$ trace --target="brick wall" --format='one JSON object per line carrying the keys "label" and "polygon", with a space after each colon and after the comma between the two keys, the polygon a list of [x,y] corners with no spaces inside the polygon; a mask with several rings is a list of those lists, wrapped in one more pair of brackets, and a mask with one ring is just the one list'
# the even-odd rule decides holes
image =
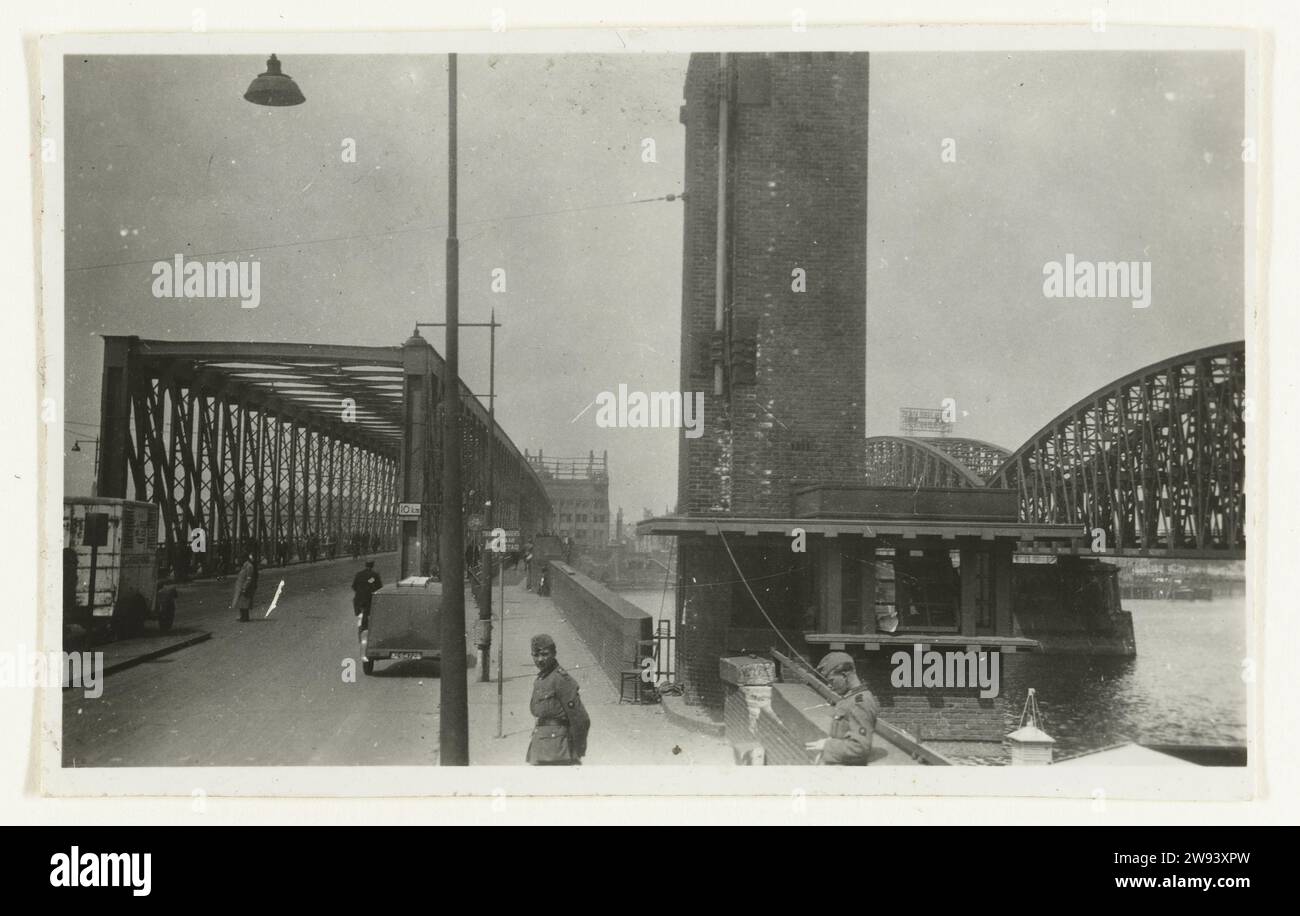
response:
{"label": "brick wall", "polygon": [[763,708],[751,727],[741,689],[730,685],[724,712],[727,739],[734,747],[741,748],[756,744],[763,748],[766,765],[806,766],[813,763],[814,755],[807,751],[805,743],[829,737],[833,711],[818,693],[803,684],[778,683],[771,686],[770,705]]}
{"label": "brick wall", "polygon": [[[687,703],[721,709],[725,694],[718,673],[718,658],[748,652],[763,654],[773,647],[789,651],[781,637],[755,613],[749,616],[758,626],[739,626],[734,623],[742,607],[753,603],[746,592],[737,586],[738,573],[720,540],[715,537],[682,537],[678,563],[679,591],[684,603],[681,610],[677,670]],[[742,541],[733,548],[767,611],[788,639],[794,641],[796,653],[807,654],[809,649],[802,639],[802,626],[797,605],[790,598],[773,590],[773,580],[768,575],[773,567],[754,545]]]}
{"label": "brick wall", "polygon": [[1006,727],[1007,700],[1004,695],[990,698],[980,698],[978,688],[949,688],[935,687],[897,688],[891,682],[890,651],[882,650],[857,663],[858,674],[880,703],[880,717],[921,741],[932,740],[955,741],[966,740],[999,742],[1005,737]]}
{"label": "brick wall", "polygon": [[[813,763],[814,756],[807,751],[804,744],[772,710],[764,710],[757,723],[755,739],[764,749],[765,764],[771,766],[806,766]],[[818,737],[827,737],[823,734]]]}
{"label": "brick wall", "polygon": [[754,745],[762,746],[766,765],[810,765],[814,757],[805,749],[805,742],[827,737],[829,729],[821,729],[797,712],[791,715],[793,708],[781,692],[793,690],[807,691],[801,698],[806,706],[818,702],[819,698],[809,688],[793,685],[778,685],[768,688],[771,694],[768,705],[760,711],[756,719],[751,719],[742,688],[727,683],[723,712],[727,740],[735,748],[742,750]]}
{"label": "brick wall", "polygon": [[[683,278],[682,389],[705,392],[705,431],[701,439],[682,439],[679,451],[679,511],[700,514],[715,512],[774,516],[788,515],[791,489],[816,481],[861,479],[864,469],[867,121],[868,72],[866,54],[731,54],[733,82],[730,129],[730,305],[733,337],[752,337],[756,344],[753,380],[732,379],[721,398],[713,394],[710,349],[714,332],[718,157],[719,57],[715,54],[692,55],[685,84],[686,178]],[[806,272],[806,292],[791,291],[793,268]]]}
{"label": "brick wall", "polygon": [[561,562],[550,561],[551,597],[566,613],[568,623],[574,627],[595,657],[616,691],[620,689],[622,671],[636,666],[644,648],[643,641],[651,640],[653,623],[651,616],[612,591]]}

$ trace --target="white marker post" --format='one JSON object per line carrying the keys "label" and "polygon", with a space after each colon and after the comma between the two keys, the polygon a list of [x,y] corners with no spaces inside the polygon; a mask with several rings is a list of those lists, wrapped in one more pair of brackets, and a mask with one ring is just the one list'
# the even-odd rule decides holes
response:
{"label": "white marker post", "polygon": [[280,580],[278,587],[271,603],[263,619],[267,618],[277,605],[278,600],[284,587],[284,580]]}

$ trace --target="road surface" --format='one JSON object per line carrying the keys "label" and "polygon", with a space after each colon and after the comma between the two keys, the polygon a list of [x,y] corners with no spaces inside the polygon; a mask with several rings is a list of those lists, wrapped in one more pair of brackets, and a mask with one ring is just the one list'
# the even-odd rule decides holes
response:
{"label": "road surface", "polygon": [[[428,765],[437,763],[439,683],[434,662],[377,662],[373,677],[362,674],[349,583],[362,562],[348,559],[262,571],[251,622],[240,624],[231,605],[234,578],[182,587],[174,634],[193,628],[211,631],[212,639],[107,676],[101,698],[88,700],[79,689],[64,690],[64,766]],[[386,584],[395,580],[396,555],[383,553],[375,566]],[[274,612],[264,617],[280,579],[286,583]]]}

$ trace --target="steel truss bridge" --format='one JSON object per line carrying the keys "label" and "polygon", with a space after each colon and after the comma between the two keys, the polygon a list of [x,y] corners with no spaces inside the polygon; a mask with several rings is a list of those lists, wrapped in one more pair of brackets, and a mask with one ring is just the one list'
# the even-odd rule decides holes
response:
{"label": "steel truss bridge", "polygon": [[882,486],[929,487],[983,487],[1011,453],[1001,447],[979,440],[962,438],[882,436],[867,438],[867,476],[872,482]]}
{"label": "steel truss bridge", "polygon": [[[98,495],[134,498],[161,506],[167,572],[180,576],[230,571],[245,550],[255,549],[263,562],[274,565],[397,548],[400,536],[424,541],[422,569],[427,574],[435,556],[440,502],[442,392],[446,368],[440,356],[418,334],[399,347],[362,347],[310,344],[159,341],[106,336],[101,401],[101,458],[96,481]],[[550,507],[541,480],[501,428],[490,426],[488,412],[462,383],[463,497],[467,518],[485,517],[488,498],[487,455],[495,448],[493,526],[539,530],[549,521]],[[398,503],[418,504],[420,516],[408,521],[398,520]],[[204,551],[193,550],[197,536],[205,540]]]}
{"label": "steel truss bridge", "polygon": [[[1245,557],[1245,344],[1239,341],[1192,351],[1145,367],[1102,387],[1055,417],[1013,453],[974,439],[883,436],[866,440],[867,480],[878,485],[914,487],[996,487],[1019,492],[1021,519],[1029,522],[1083,525],[1090,534],[1082,540],[1039,548],[1042,552],[1140,556],[1239,559]],[[1098,528],[1104,536],[1104,550],[1091,549]]]}

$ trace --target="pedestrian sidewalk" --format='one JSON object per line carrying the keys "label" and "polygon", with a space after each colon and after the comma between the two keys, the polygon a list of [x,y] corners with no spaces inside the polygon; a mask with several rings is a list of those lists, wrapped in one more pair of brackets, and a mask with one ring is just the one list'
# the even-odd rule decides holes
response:
{"label": "pedestrian sidewalk", "polygon": [[[502,737],[498,738],[497,640],[502,640],[500,584],[493,591],[494,624],[490,682],[479,682],[477,668],[469,672],[470,762],[475,765],[523,765],[534,721],[528,711],[536,669],[531,660],[530,640],[534,634],[547,633],[555,639],[559,663],[578,682],[582,699],[592,722],[585,765],[733,765],[732,748],[723,739],[703,735],[674,724],[659,705],[620,704],[618,692],[552,598],[545,598],[525,590],[522,584],[505,587],[504,665]],[[467,596],[467,612],[475,605]]]}

